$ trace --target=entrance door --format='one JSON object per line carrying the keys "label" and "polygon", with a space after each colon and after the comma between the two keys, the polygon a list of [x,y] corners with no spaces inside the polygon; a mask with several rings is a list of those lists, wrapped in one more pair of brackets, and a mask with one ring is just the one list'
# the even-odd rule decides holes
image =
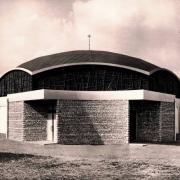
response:
{"label": "entrance door", "polygon": [[130,124],[129,128],[130,142],[135,142],[136,140],[136,111],[134,110],[130,110],[130,120],[129,118],[130,123],[128,124]]}

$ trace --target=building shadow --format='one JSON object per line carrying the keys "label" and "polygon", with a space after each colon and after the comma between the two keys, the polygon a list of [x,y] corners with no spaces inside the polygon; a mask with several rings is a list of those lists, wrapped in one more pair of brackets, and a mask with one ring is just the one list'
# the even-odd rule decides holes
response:
{"label": "building shadow", "polygon": [[79,101],[81,100],[75,101],[64,100],[62,101],[58,101],[57,104],[58,127],[58,143],[61,144],[77,144],[75,145],[81,144],[100,145],[104,144],[101,135],[98,131],[100,124],[97,123],[97,121],[98,117],[88,104],[88,101]]}

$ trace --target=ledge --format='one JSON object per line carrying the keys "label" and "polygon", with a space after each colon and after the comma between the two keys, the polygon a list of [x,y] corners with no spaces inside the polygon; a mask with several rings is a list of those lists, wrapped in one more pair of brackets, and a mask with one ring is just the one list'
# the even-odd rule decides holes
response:
{"label": "ledge", "polygon": [[180,104],[180,100],[175,98],[175,96],[173,95],[162,93],[145,90],[132,90],[112,91],[74,91],[56,90],[52,90],[42,89],[40,90],[30,91],[26,92],[11,94],[8,95],[7,98],[10,102],[16,101],[20,101],[41,100],[54,100],[58,99],[77,100],[143,100],[158,101],[171,102],[175,102],[175,99]]}

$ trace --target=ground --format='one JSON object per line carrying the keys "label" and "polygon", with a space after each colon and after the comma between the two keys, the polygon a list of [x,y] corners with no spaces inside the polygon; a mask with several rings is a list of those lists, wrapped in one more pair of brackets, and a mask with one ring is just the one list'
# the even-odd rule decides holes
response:
{"label": "ground", "polygon": [[0,140],[0,179],[48,179],[89,179],[129,179],[152,179],[157,180],[176,179],[180,179],[180,145],[169,145],[147,144],[141,144],[96,146],[84,145],[85,146],[75,145],[57,145],[53,144],[49,145],[41,145],[10,141],[4,140]]}

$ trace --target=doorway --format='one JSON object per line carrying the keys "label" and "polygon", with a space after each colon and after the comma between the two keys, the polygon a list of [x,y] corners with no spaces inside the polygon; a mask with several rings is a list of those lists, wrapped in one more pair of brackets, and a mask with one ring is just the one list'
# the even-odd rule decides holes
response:
{"label": "doorway", "polygon": [[54,117],[53,113],[48,113],[47,126],[47,140],[50,141],[54,141]]}
{"label": "doorway", "polygon": [[130,144],[132,142],[136,142],[137,127],[137,121],[136,114],[136,110],[130,110],[129,126],[129,136]]}
{"label": "doorway", "polygon": [[48,113],[47,122],[47,140],[52,142],[56,142],[57,140],[57,123],[56,114],[55,107],[53,104],[49,109]]}

